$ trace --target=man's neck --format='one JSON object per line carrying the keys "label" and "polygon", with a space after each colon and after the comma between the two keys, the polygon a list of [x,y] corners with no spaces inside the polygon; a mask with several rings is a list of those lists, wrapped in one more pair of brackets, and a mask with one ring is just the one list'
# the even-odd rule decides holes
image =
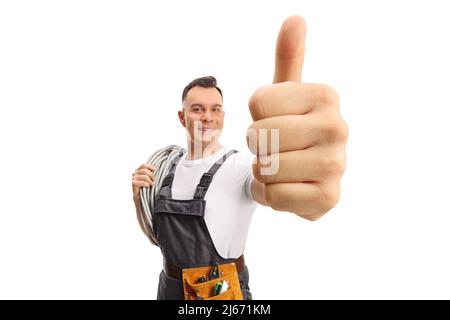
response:
{"label": "man's neck", "polygon": [[188,143],[188,152],[186,156],[187,161],[188,160],[195,160],[207,157],[214,154],[222,148],[222,147],[223,146],[218,143],[202,144],[203,143],[190,142],[192,143]]}

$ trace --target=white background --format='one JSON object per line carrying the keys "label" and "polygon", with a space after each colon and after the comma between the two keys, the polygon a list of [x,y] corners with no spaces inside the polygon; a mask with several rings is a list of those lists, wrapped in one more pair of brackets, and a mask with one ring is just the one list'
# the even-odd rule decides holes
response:
{"label": "white background", "polygon": [[0,298],[155,299],[161,256],[158,248],[151,246],[138,227],[132,202],[131,174],[155,149],[171,144],[185,145],[184,132],[176,120],[183,87],[195,77],[214,74],[224,92],[226,116],[222,143],[246,152],[245,131],[252,121],[246,104],[253,90],[272,81],[275,40],[284,18],[295,13],[305,17],[308,27],[303,80],[331,85],[340,93],[342,113],[350,128],[347,167],[343,180],[339,205],[317,222],[309,222],[291,214],[258,207],[251,226],[245,255],[251,274],[250,284],[255,299],[450,298],[449,213],[449,145],[450,23],[445,1],[251,1],[1,1],[0,12]]}

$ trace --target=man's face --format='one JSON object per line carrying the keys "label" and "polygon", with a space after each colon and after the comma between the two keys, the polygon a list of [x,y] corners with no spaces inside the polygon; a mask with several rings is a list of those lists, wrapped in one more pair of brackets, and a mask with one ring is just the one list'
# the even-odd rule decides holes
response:
{"label": "man's face", "polygon": [[200,142],[203,144],[210,144],[214,139],[217,143],[223,126],[224,118],[224,113],[222,103],[222,97],[216,88],[204,88],[196,86],[189,91],[183,103],[183,110],[178,112],[179,118],[182,124],[187,130],[191,142],[195,141]]}

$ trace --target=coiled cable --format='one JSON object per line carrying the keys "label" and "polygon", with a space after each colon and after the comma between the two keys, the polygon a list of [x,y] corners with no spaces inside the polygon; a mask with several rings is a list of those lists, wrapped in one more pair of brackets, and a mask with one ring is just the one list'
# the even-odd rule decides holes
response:
{"label": "coiled cable", "polygon": [[142,227],[144,232],[152,244],[159,246],[153,228],[153,212],[155,201],[161,187],[161,185],[170,168],[169,164],[178,156],[180,152],[184,152],[186,150],[176,145],[170,145],[170,146],[160,149],[153,153],[148,159],[147,163],[155,167],[155,183],[153,187],[141,187],[140,192],[141,206],[140,215],[138,215],[139,222]]}

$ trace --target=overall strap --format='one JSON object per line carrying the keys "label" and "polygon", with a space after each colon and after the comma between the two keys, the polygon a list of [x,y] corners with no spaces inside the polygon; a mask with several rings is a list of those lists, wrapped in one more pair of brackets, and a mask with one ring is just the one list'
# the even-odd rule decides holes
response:
{"label": "overall strap", "polygon": [[177,155],[175,157],[170,165],[170,168],[168,172],[161,185],[159,196],[160,198],[165,199],[172,199],[172,185],[174,177],[174,173],[177,165],[180,160],[184,154],[184,149],[183,151],[179,151]]}
{"label": "overall strap", "polygon": [[233,154],[239,152],[236,150],[232,150],[227,153],[211,166],[211,167],[207,172],[203,174],[197,187],[194,195],[194,199],[199,199],[203,200],[204,198],[215,173],[216,173],[229,156]]}

